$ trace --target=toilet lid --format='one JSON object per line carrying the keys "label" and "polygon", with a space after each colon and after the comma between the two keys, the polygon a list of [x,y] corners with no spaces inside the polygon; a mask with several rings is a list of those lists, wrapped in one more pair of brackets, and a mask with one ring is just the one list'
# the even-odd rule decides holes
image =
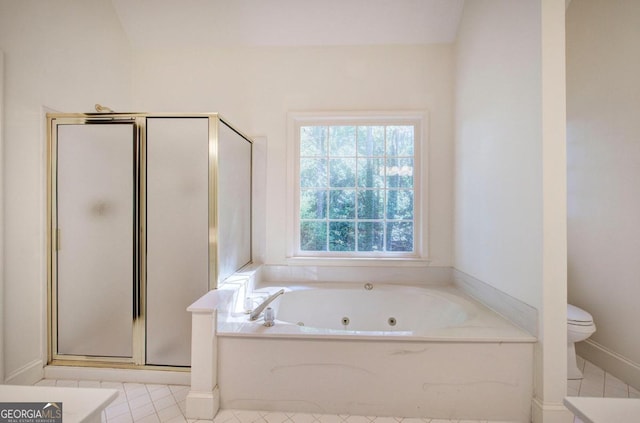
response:
{"label": "toilet lid", "polygon": [[572,323],[581,324],[589,324],[593,323],[593,319],[591,315],[587,312],[583,310],[578,307],[568,304],[567,305],[567,318],[568,322]]}

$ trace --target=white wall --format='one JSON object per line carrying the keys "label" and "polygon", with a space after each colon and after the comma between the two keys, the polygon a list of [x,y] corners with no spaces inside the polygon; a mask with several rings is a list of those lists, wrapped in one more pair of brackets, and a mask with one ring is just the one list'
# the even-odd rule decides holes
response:
{"label": "white wall", "polygon": [[537,308],[541,305],[542,212],[541,83],[541,49],[540,6],[538,1],[517,2],[492,0],[476,0],[466,3],[457,40],[456,59],[455,132],[455,268]]}
{"label": "white wall", "polygon": [[454,268],[538,310],[538,341],[535,352],[533,422],[571,421],[571,416],[561,403],[566,391],[566,254],[565,161],[564,0],[515,2],[508,0],[474,0],[465,4],[456,46],[455,143],[455,175]]}
{"label": "white wall", "polygon": [[569,276],[568,285],[568,301],[589,311],[595,319],[597,331],[591,338],[596,344],[584,344],[580,352],[616,375],[640,388],[640,337],[632,329],[640,319],[638,300],[640,296],[640,179],[640,56],[640,2],[630,0],[610,2],[594,0],[572,1],[567,13],[567,88]]}
{"label": "white wall", "polygon": [[66,112],[93,111],[94,103],[102,103],[119,110],[128,110],[130,105],[130,48],[111,5],[108,0],[64,0],[48,1],[26,0],[22,1],[0,0],[0,50],[4,51],[5,72],[4,113],[4,160],[2,166],[4,185],[4,259],[2,265],[4,280],[4,365],[6,382],[29,383],[42,371],[45,349],[46,277],[45,234],[46,201],[45,180],[45,140],[43,106]]}
{"label": "white wall", "polygon": [[286,264],[287,241],[283,235],[286,231],[286,177],[287,111],[336,111],[428,109],[430,118],[429,151],[429,209],[430,257],[434,266],[451,266],[452,118],[452,50],[450,45],[415,46],[293,47],[249,47],[167,50],[136,50],[134,61],[134,96],[136,109],[154,111],[216,111],[221,113],[242,131],[252,136],[259,135],[267,137],[266,223],[266,264]]}

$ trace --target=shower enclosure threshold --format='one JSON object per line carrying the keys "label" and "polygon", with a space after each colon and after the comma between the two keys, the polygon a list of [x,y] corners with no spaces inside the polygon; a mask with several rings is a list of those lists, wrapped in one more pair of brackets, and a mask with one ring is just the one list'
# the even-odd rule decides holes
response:
{"label": "shower enclosure threshold", "polygon": [[90,380],[120,382],[153,384],[176,385],[190,385],[190,379],[191,373],[190,368],[175,368],[152,366],[139,366],[117,367],[110,363],[95,363],[90,367],[85,364],[81,366],[53,362],[44,367],[44,379],[51,379],[80,380]]}

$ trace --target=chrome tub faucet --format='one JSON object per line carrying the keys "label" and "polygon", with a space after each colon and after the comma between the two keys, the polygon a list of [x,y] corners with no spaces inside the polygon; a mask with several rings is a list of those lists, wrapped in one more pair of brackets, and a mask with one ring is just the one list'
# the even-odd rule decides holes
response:
{"label": "chrome tub faucet", "polygon": [[285,289],[281,289],[267,298],[250,313],[249,320],[252,321],[257,320],[260,315],[266,307],[278,297],[285,293]]}

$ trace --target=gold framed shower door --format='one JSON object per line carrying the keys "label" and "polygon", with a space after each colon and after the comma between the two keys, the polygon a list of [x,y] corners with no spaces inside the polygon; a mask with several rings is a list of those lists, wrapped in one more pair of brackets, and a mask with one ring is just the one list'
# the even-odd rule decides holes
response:
{"label": "gold framed shower door", "polygon": [[[147,118],[208,118],[208,165],[208,238],[207,289],[217,288],[219,272],[218,241],[218,191],[216,182],[218,178],[218,127],[222,121],[218,113],[194,114],[105,113],[49,113],[47,117],[47,282],[48,322],[47,326],[48,344],[48,363],[55,365],[75,365],[96,367],[147,368],[177,370],[188,370],[187,366],[148,364],[146,359],[147,295],[147,185]],[[132,356],[123,357],[95,354],[60,354],[58,341],[59,319],[58,253],[65,236],[58,226],[58,132],[60,125],[131,125],[133,149],[133,224],[132,255],[133,269],[131,289],[132,299]],[[250,142],[249,138],[237,132]]]}

